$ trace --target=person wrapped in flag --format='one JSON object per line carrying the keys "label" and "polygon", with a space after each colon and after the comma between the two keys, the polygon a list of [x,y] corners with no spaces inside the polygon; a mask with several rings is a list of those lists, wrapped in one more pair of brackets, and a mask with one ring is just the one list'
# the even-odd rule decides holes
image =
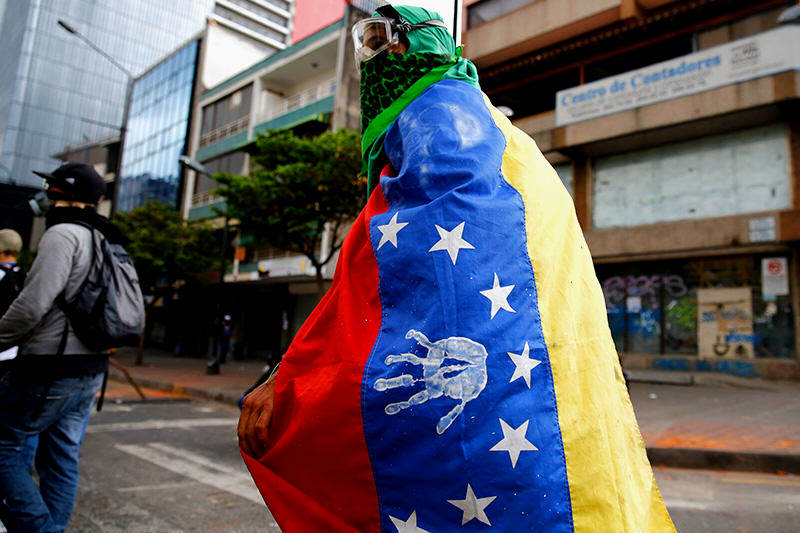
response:
{"label": "person wrapped in flag", "polygon": [[608,327],[603,296],[568,193],[531,138],[516,128],[481,93],[474,65],[462,57],[437,14],[420,8],[387,5],[352,29],[361,73],[364,163],[372,193],[342,247],[331,288],[297,334],[274,377],[246,397],[238,431],[243,457],[270,510],[285,532],[453,532],[457,531],[628,532],[668,532],[675,531],[653,478]]}

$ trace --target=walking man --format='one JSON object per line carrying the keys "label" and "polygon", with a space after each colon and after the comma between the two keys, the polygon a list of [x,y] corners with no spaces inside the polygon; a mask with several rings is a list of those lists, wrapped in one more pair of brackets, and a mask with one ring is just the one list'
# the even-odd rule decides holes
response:
{"label": "walking man", "polygon": [[[95,394],[100,387],[108,364],[107,353],[90,349],[75,333],[61,306],[77,294],[90,269],[94,244],[91,227],[101,232],[109,242],[120,242],[123,236],[111,222],[96,213],[95,207],[105,193],[105,183],[90,165],[66,163],[51,173],[35,172],[47,181],[47,194],[52,206],[46,216],[47,229],[40,242],[37,256],[23,289],[0,321],[0,351],[19,344],[19,354],[0,383],[0,518],[10,532],[63,532],[69,521],[77,491],[79,451]],[[26,456],[26,443],[38,435],[39,441],[35,464],[39,477],[39,488],[35,485]]]}
{"label": "walking man", "polygon": [[481,94],[475,65],[464,59],[438,14],[418,7],[383,5],[374,16],[355,23],[352,34],[361,75],[362,149],[371,196],[342,245],[332,286],[296,336],[275,375],[244,398],[238,438],[246,465],[283,531],[377,532],[387,531],[503,531],[675,533],[655,482],[636,423],[607,322],[605,303],[569,194],[531,138],[513,125]]}

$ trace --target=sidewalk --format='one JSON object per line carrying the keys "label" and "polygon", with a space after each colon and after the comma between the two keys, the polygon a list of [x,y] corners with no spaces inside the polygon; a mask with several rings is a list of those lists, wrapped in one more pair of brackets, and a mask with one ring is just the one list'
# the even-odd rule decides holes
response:
{"label": "sidewalk", "polygon": [[[631,397],[651,461],[655,465],[680,467],[791,473],[800,475],[800,384],[779,383],[706,373],[689,373],[658,371],[627,371],[631,382]],[[265,363],[230,361],[221,367],[220,375],[205,375],[205,359],[191,358],[175,358],[166,352],[146,350],[142,367],[133,366],[135,350],[122,348],[113,357],[123,364],[140,386],[167,392],[176,395],[233,403],[253,384],[263,371]],[[111,378],[119,382],[125,380],[119,371],[112,369]]]}
{"label": "sidewalk", "polygon": [[[143,359],[143,366],[134,366],[136,350],[132,348],[123,348],[116,351],[112,357],[124,366],[140,387],[169,392],[196,398],[236,404],[240,396],[255,383],[264,371],[265,363],[260,361],[234,361],[229,358],[227,363],[221,366],[221,373],[217,375],[209,375],[205,374],[207,360],[202,358],[175,358],[169,352],[146,349]],[[112,380],[124,382],[126,378],[117,370],[112,368],[110,374]]]}

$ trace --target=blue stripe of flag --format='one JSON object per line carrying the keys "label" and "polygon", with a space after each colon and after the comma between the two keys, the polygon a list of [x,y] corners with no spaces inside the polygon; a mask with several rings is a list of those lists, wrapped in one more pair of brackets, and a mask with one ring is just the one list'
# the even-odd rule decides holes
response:
{"label": "blue stripe of flag", "polygon": [[[370,237],[379,265],[382,325],[364,374],[362,402],[365,433],[379,498],[382,530],[392,532],[413,524],[430,533],[457,531],[572,531],[570,499],[550,366],[539,315],[533,272],[527,250],[523,203],[518,193],[502,178],[500,168],[506,140],[494,123],[479,91],[463,82],[448,80],[433,85],[405,110],[386,134],[385,149],[399,176],[380,182],[390,209],[371,218]],[[521,359],[527,342],[529,360],[541,361],[536,367],[520,370],[509,352]],[[463,223],[459,239],[452,233]]]}

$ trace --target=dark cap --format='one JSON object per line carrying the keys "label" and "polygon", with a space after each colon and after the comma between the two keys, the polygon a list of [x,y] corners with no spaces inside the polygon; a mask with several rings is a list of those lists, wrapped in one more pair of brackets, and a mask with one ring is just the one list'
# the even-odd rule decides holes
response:
{"label": "dark cap", "polygon": [[106,190],[106,184],[102,177],[89,165],[81,163],[65,163],[51,173],[33,172],[46,180],[50,188],[48,196],[55,199],[73,200],[90,204],[97,204]]}

